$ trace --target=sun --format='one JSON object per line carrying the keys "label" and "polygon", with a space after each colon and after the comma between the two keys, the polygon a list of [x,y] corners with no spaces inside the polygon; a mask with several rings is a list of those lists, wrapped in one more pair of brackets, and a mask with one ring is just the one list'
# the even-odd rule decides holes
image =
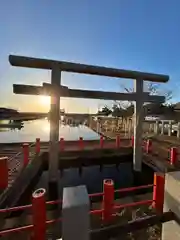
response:
{"label": "sun", "polygon": [[50,97],[48,96],[40,96],[40,102],[42,105],[49,106],[50,104]]}

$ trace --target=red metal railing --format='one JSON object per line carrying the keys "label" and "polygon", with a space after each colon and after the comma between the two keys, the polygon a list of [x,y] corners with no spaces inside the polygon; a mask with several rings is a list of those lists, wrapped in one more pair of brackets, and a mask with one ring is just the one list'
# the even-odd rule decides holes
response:
{"label": "red metal railing", "polygon": [[118,193],[123,192],[128,192],[138,190],[150,188],[154,186],[154,184],[150,184],[146,185],[140,186],[125,188],[121,189],[116,189],[115,192],[120,192]]}
{"label": "red metal railing", "polygon": [[94,209],[96,210],[92,210],[91,209],[90,214],[97,215],[102,215],[102,214],[104,210],[105,209]]}
{"label": "red metal railing", "polygon": [[10,229],[5,230],[1,230],[0,232],[0,236],[3,236],[9,234],[23,231],[32,230],[34,226],[32,225],[26,225],[28,226],[23,226]]}
{"label": "red metal railing", "polygon": [[[12,185],[12,184],[15,179],[20,173],[23,168],[27,166],[32,156],[33,157],[35,155],[34,150],[34,145],[36,148],[36,152],[38,148],[37,147],[38,139],[36,139],[36,143],[32,143],[30,146],[28,143],[24,143],[22,146],[22,151],[17,152],[16,154],[12,154],[12,155],[8,157],[8,156],[1,157],[0,158],[0,177],[1,175],[0,182],[0,189],[3,190]],[[40,138],[39,140],[39,145],[40,143]],[[2,151],[1,156],[2,156],[3,152]]]}
{"label": "red metal railing", "polygon": [[[0,176],[1,174],[0,183],[0,188],[3,189],[7,188],[13,181],[10,180],[10,176],[14,173],[19,174],[21,169],[25,167],[29,164],[30,159],[37,154],[39,154],[41,149],[41,145],[40,138],[36,138],[36,141],[30,145],[28,143],[24,143],[21,151],[9,158],[6,158],[6,162],[4,158],[0,158],[2,160],[0,164],[2,165],[0,168]],[[107,146],[116,148],[120,148],[121,146],[120,136],[117,136],[114,142],[110,145],[108,144]],[[78,142],[77,143],[77,149],[81,151],[83,151],[85,147],[85,142],[82,137],[80,137]],[[151,145],[152,145],[150,140],[143,142],[143,146],[145,146],[146,152],[150,153]],[[101,136],[99,142],[99,148],[103,149],[106,145],[106,143],[103,136]],[[65,143],[64,138],[60,138],[60,143],[59,141],[60,147],[60,151],[64,151],[65,149]],[[130,146],[131,145],[133,148],[134,141],[134,137],[132,137]],[[8,172],[8,176],[7,174],[7,170],[10,166],[11,164],[12,166]],[[175,149],[174,152],[172,153],[175,153]],[[22,162],[21,160],[22,157]]]}
{"label": "red metal railing", "polygon": [[[152,184],[141,186],[127,188],[121,189],[114,189],[114,182],[110,179],[104,180],[103,185],[103,192],[99,193],[89,194],[90,198],[98,196],[103,196],[102,209],[96,209],[89,212],[90,214],[97,215],[101,216],[104,223],[110,223],[114,216],[115,211],[124,208],[137,206],[144,205],[151,205],[155,208],[157,212],[161,213],[163,212],[164,194],[164,176],[159,174],[155,174],[154,179],[154,184]],[[49,205],[62,203],[62,200],[58,200],[45,202],[45,189],[38,189],[33,193],[32,198],[32,204],[24,206],[12,207],[13,208],[0,209],[0,213],[4,213],[17,211],[21,210],[32,209],[32,215],[33,223],[34,224],[0,231],[0,236],[4,236],[4,235],[21,231],[33,230],[34,240],[41,240],[45,239],[46,227],[47,224],[52,224],[63,220],[61,218],[49,220],[46,220],[46,205]],[[153,199],[149,200],[144,200],[136,202],[124,204],[115,204],[114,199],[114,193],[118,193],[138,190],[143,189],[150,188],[153,187]]]}
{"label": "red metal railing", "polygon": [[[178,151],[178,148],[176,147],[171,147],[168,151],[168,158],[170,162],[171,165],[174,166],[178,163],[178,157],[180,154]],[[144,141],[143,140],[143,145],[144,149],[147,154],[152,153],[153,149],[152,140],[148,139]],[[132,136],[131,143],[132,148],[134,144],[134,136]]]}
{"label": "red metal railing", "polygon": [[124,208],[137,206],[144,205],[150,205],[155,201],[153,200],[144,200],[142,201],[141,201],[130,203],[119,205],[115,205],[114,208],[116,210]]}
{"label": "red metal railing", "polygon": [[[116,148],[120,148],[121,146],[121,140],[119,135],[117,135],[115,141],[114,139],[114,144],[112,141],[110,145],[108,141],[105,141],[105,137],[104,136],[100,136],[99,143],[99,148],[102,149],[106,147]],[[80,151],[84,150],[86,141],[82,138],[84,137],[79,137],[79,140],[77,142],[77,150],[81,150]],[[61,136],[59,143],[59,147],[60,151],[65,151],[66,146],[66,142],[64,138],[62,137]],[[131,146],[132,147],[134,146],[132,145],[134,140],[131,140],[129,145],[127,145],[127,147]],[[131,138],[134,139],[134,137]]]}
{"label": "red metal railing", "polygon": [[170,159],[168,160],[170,160],[170,164],[173,166],[177,164],[178,162],[178,158],[179,154],[178,149],[177,147],[171,147],[169,152],[170,154],[169,153],[170,157],[169,155]]}
{"label": "red metal railing", "polygon": [[0,189],[3,190],[12,185],[13,181],[14,181],[18,174],[20,174],[21,170],[27,166],[31,160],[35,155],[40,153],[40,138],[36,138],[36,139],[35,143],[30,144],[26,143],[23,143],[22,146],[22,151],[20,151],[15,154],[12,155],[14,156],[6,157],[8,156],[0,157],[0,177],[1,175],[0,182]]}
{"label": "red metal railing", "polygon": [[[97,215],[101,215],[103,222],[108,223],[113,219],[115,211],[123,208],[144,205],[152,205],[156,210],[158,212],[162,213],[163,209],[164,195],[164,176],[155,174],[154,180],[154,184],[150,184],[142,186],[133,187],[120,189],[114,189],[114,184],[112,180],[104,180],[103,187],[103,192],[97,193],[89,194],[90,199],[91,198],[99,196],[103,197],[102,205],[102,209],[91,210],[89,214]],[[33,219],[33,224],[17,228],[4,230],[0,231],[0,236],[10,233],[28,230],[33,230],[34,234],[34,240],[39,239],[44,239],[47,224],[51,224],[63,220],[60,218],[46,221],[46,205],[50,205],[62,203],[62,200],[58,200],[45,202],[45,192],[35,192],[33,195],[33,199],[32,204],[3,209],[0,209],[0,213],[5,213],[17,211],[21,210],[32,209]],[[136,202],[132,203],[124,204],[115,204],[114,199],[114,194],[117,193],[127,192],[139,190],[144,189],[150,188],[153,187],[153,199]],[[29,163],[29,144],[24,144],[23,151],[24,167]],[[149,140],[143,142],[146,152],[149,153],[152,151],[152,142]],[[5,179],[3,180],[6,181],[7,174],[5,174],[7,169],[6,164],[2,164],[1,171],[5,171],[1,175],[1,179]],[[35,145],[35,153],[38,154],[40,153],[40,139],[38,138]],[[84,145],[83,139],[81,136],[79,139],[79,150],[84,150]],[[173,148],[170,158],[177,158],[177,152],[175,148]],[[60,150],[64,152],[64,140],[62,137],[60,140]],[[118,135],[115,144],[116,148],[120,147],[120,139]],[[104,148],[104,140],[101,135],[100,142],[100,148]],[[134,138],[132,137],[131,143],[133,148]],[[174,165],[175,160],[172,160]],[[4,182],[0,182],[0,187],[2,183]]]}
{"label": "red metal railing", "polygon": [[[103,209],[97,210],[91,210],[91,214],[103,215],[102,216],[102,218],[104,222],[111,222],[112,218],[113,218],[114,210],[116,210],[124,208],[137,206],[144,205],[151,205],[152,203],[153,208],[159,213],[163,213],[164,195],[164,189],[165,179],[164,175],[159,174],[155,174],[154,177],[154,184],[149,184],[147,185],[134,187],[119,189],[114,190],[113,183],[111,182],[110,186],[108,185],[107,187],[106,183],[108,182],[104,181],[104,192],[102,193],[98,193],[90,194],[89,196],[90,198],[99,196],[103,196]],[[121,204],[119,205],[114,203],[114,193],[118,193],[127,192],[145,189],[149,188],[153,188],[153,199],[148,200],[144,200],[136,202],[125,204]]]}
{"label": "red metal railing", "polygon": [[[27,205],[14,207],[2,209],[0,209],[0,213],[5,213],[18,211],[30,209],[32,208],[32,204],[29,204]],[[62,203],[62,200],[56,200],[52,201],[47,201],[46,204],[49,205],[53,205],[57,204]]]}
{"label": "red metal railing", "polygon": [[178,162],[179,156],[178,147],[171,147],[168,151],[168,158],[167,158],[169,161],[171,166],[175,166]]}

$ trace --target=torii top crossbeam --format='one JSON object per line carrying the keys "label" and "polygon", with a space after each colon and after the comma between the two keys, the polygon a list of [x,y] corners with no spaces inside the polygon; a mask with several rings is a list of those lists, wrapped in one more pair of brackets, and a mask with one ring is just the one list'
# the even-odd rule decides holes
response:
{"label": "torii top crossbeam", "polygon": [[143,72],[127,70],[122,69],[110,68],[100,66],[88,65],[78,63],[74,63],[62,61],[58,61],[46,59],[34,58],[27,57],[21,56],[10,55],[9,58],[9,62],[14,66],[33,68],[44,69],[49,70],[53,69],[54,66],[57,66],[61,71],[78,73],[85,74],[97,75],[111,77],[121,78],[138,79],[142,79],[148,81],[165,83],[169,80],[169,76],[167,75],[158,74]]}
{"label": "torii top crossbeam", "polygon": [[[30,94],[37,95],[46,93],[51,96],[50,126],[50,160],[49,164],[50,168],[49,170],[50,182],[57,181],[58,159],[59,145],[58,147],[59,135],[59,118],[60,100],[60,96],[69,97],[92,98],[98,99],[125,100],[135,101],[134,142],[134,153],[133,155],[134,171],[141,171],[142,153],[141,142],[142,144],[142,134],[143,112],[143,102],[164,102],[164,96],[149,96],[149,94],[143,92],[143,80],[148,81],[165,83],[169,80],[169,76],[165,75],[118,69],[96,66],[60,61],[46,59],[32,58],[27,57],[10,55],[9,58],[9,62],[14,66],[52,70],[51,77],[51,84],[43,84],[43,86],[14,85],[14,92],[20,94]],[[103,76],[134,79],[135,91],[134,93],[118,93],[72,89],[65,87],[61,86],[61,73],[62,71]]]}

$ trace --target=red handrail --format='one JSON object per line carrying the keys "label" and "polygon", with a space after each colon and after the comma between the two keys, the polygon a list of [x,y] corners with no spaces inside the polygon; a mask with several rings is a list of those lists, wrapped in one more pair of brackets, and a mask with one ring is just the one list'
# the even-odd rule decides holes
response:
{"label": "red handrail", "polygon": [[[105,180],[105,184],[106,183],[112,182],[112,193],[110,201],[109,198],[109,193],[107,193],[107,191],[100,193],[89,194],[89,197],[101,196],[105,196],[106,195],[106,199],[108,202],[108,204],[103,204],[103,209],[98,209],[92,210],[88,213],[90,214],[97,215],[101,216],[103,221],[107,220],[107,219],[104,219],[105,213],[105,212],[108,213],[108,221],[106,222],[109,222],[111,218],[114,214],[114,211],[117,210],[124,208],[137,206],[144,205],[149,205],[154,204],[156,205],[151,205],[157,210],[163,211],[162,210],[163,202],[164,180],[164,176],[161,176],[158,179],[158,176],[156,173],[155,176],[156,181],[152,184],[134,187],[120,189],[116,189],[115,192],[125,192],[143,189],[154,187],[154,195],[152,200],[144,200],[136,202],[124,204],[115,204],[115,203],[112,196],[114,195],[113,181],[111,179]],[[34,229],[34,226],[37,226],[37,224],[33,225],[30,225],[19,227],[12,229],[7,229],[0,231],[0,236],[2,236],[6,234],[11,233],[17,232],[25,230]],[[32,207],[32,203],[28,205],[15,207],[3,209],[0,209],[0,213],[3,213],[13,211],[23,210],[28,209]],[[44,212],[43,214],[44,224],[50,224],[58,222],[62,220],[61,218],[49,220],[47,222],[45,219],[45,213],[46,209],[44,204]],[[46,204],[57,204],[62,202],[62,200],[58,199],[59,200],[55,200],[46,202]],[[163,180],[158,182],[157,179]],[[42,232],[45,233],[45,230]],[[105,201],[105,199],[102,200]]]}
{"label": "red handrail", "polygon": [[4,213],[17,211],[22,210],[28,209],[32,207],[32,204],[28,204],[30,205],[18,206],[9,208],[1,209],[0,208],[0,213]]}
{"label": "red handrail", "polygon": [[[1,230],[0,232],[0,236],[1,236],[12,233],[23,231],[27,230],[31,230],[34,226],[31,224],[32,225],[28,225],[14,228],[10,229]],[[63,220],[60,218],[56,219],[48,220],[47,219],[46,224],[50,224],[61,221]]]}
{"label": "red handrail", "polygon": [[62,221],[62,218],[58,218],[56,219],[48,220],[47,219],[46,224],[50,224]]}
{"label": "red handrail", "polygon": [[[9,208],[1,209],[0,208],[0,213],[4,213],[18,211],[28,209],[32,207],[32,204],[27,204],[29,205],[18,206]],[[57,204],[62,202],[62,200],[54,200],[52,201],[47,201],[46,204],[49,205]]]}
{"label": "red handrail", "polygon": [[[140,186],[126,188],[118,189],[117,189],[113,192],[128,192],[138,190],[149,188],[153,187],[155,185],[151,184],[146,185]],[[90,198],[99,196],[103,196],[105,194],[102,192],[98,192],[100,193],[95,193],[89,194],[89,196]]]}
{"label": "red handrail", "polygon": [[153,200],[142,200],[144,201],[140,201],[126,204],[119,205],[115,205],[114,208],[115,210],[118,209],[129,207],[137,206],[142,205],[147,205],[145,204],[150,205],[153,203]]}
{"label": "red handrail", "polygon": [[102,192],[98,192],[100,193],[95,193],[89,194],[89,196],[90,198],[99,196],[103,196],[105,194]]}
{"label": "red handrail", "polygon": [[[137,206],[146,204],[149,205],[153,203],[153,200],[142,200],[144,201],[134,202],[136,203],[131,203],[119,205],[115,205],[113,208],[115,210],[121,209],[121,208]],[[26,225],[28,226],[24,226],[11,229],[8,229],[0,231],[0,235],[2,236],[8,234],[22,231],[26,230],[30,230],[35,226],[31,225]],[[92,210],[91,209],[90,214],[97,215],[102,215],[102,214],[104,210],[105,209],[95,209],[97,210]],[[62,218],[58,218],[58,219],[47,220],[46,223],[47,224],[52,224],[57,222],[62,221]]]}
{"label": "red handrail", "polygon": [[154,186],[153,184],[149,184],[147,185],[139,186],[126,188],[118,189],[115,190],[115,192],[127,192],[143,189],[150,188]]}
{"label": "red handrail", "polygon": [[2,236],[7,234],[12,233],[18,232],[26,230],[30,230],[35,226],[31,225],[28,225],[20,227],[10,229],[2,230],[0,232],[1,237]]}
{"label": "red handrail", "polygon": [[91,209],[90,214],[97,215],[101,215],[103,213],[104,209],[94,209],[96,210],[92,210]]}
{"label": "red handrail", "polygon": [[[120,192],[118,193],[124,192],[128,192],[138,190],[149,188],[153,187],[155,185],[151,184],[146,185],[134,187],[125,188],[119,189],[117,189],[113,192]],[[32,204],[28,204],[30,205],[18,206],[9,208],[1,209],[0,208],[0,213],[4,213],[18,211],[28,209],[32,207]],[[62,201],[60,198],[59,200],[47,201],[46,204],[49,205],[57,204],[62,203]],[[100,193],[95,193],[89,194],[89,196],[90,198],[99,196],[103,196],[105,194],[102,192],[98,192]]]}

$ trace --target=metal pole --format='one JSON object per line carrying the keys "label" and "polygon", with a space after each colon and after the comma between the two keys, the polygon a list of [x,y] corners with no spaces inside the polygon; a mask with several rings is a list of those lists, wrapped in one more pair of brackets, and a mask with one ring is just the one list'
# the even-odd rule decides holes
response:
{"label": "metal pole", "polygon": [[168,136],[171,136],[172,132],[172,121],[169,121]]}
{"label": "metal pole", "polygon": [[104,209],[102,217],[104,222],[106,223],[110,223],[112,221],[113,215],[114,198],[114,184],[113,180],[109,179],[105,179],[103,182],[103,186],[104,190],[103,188],[104,193],[103,200],[103,209]]}
{"label": "metal pole", "polygon": [[175,165],[177,163],[178,159],[178,149],[175,147],[171,147],[170,152],[170,163],[171,165]]}
{"label": "metal pole", "polygon": [[180,122],[178,122],[178,127],[177,134],[177,138],[180,138]]}
{"label": "metal pole", "polygon": [[83,137],[79,137],[79,149],[81,152],[84,148],[84,146]]}
{"label": "metal pole", "polygon": [[132,136],[131,139],[131,145],[133,149],[134,146],[134,136]]}
{"label": "metal pole", "polygon": [[0,190],[4,190],[7,186],[8,188],[8,157],[1,157],[0,160],[0,177],[1,175],[0,180]]}
{"label": "metal pole", "polygon": [[64,143],[64,138],[60,138],[60,151],[64,151],[64,146],[65,148]]}
{"label": "metal pole", "polygon": [[161,135],[164,135],[164,121],[162,119],[161,131]]}
{"label": "metal pole", "polygon": [[36,152],[37,154],[40,153],[40,138],[36,138]]}
{"label": "metal pole", "polygon": [[155,124],[155,134],[158,134],[159,132],[159,121],[157,120]]}
{"label": "metal pole", "polygon": [[29,161],[29,144],[27,143],[23,143],[23,167],[26,167],[28,165]]}
{"label": "metal pole", "polygon": [[140,172],[142,167],[142,146],[141,148],[142,142],[142,137],[143,131],[142,127],[143,123],[143,101],[144,103],[143,96],[143,80],[141,79],[139,79],[134,81],[134,85],[136,93],[137,93],[136,98],[135,106],[134,123],[134,145],[133,156],[133,160],[134,170]]}
{"label": "metal pole", "polygon": [[100,148],[102,149],[104,146],[104,140],[103,136],[100,136]]}
{"label": "metal pole", "polygon": [[146,143],[146,152],[147,154],[152,153],[152,142],[149,138]]}
{"label": "metal pole", "polygon": [[164,193],[165,179],[164,175],[159,173],[155,173],[154,176],[154,180],[153,197],[153,206],[156,210],[158,214],[159,213],[162,214],[163,212],[164,197]]}
{"label": "metal pole", "polygon": [[116,148],[119,148],[120,146],[120,136],[118,134],[116,137]]}
{"label": "metal pole", "polygon": [[61,70],[57,67],[59,66],[54,66],[52,69],[51,80],[52,88],[51,99],[50,118],[50,143],[49,162],[49,181],[50,185],[54,184],[56,185],[58,177],[58,169],[59,141],[59,127],[60,107],[60,96],[58,92],[58,88],[61,83]]}
{"label": "metal pole", "polygon": [[40,188],[35,191],[32,196],[32,215],[33,221],[34,235],[33,239],[36,240],[44,240],[46,237],[46,211],[45,194],[46,193],[45,189]]}

